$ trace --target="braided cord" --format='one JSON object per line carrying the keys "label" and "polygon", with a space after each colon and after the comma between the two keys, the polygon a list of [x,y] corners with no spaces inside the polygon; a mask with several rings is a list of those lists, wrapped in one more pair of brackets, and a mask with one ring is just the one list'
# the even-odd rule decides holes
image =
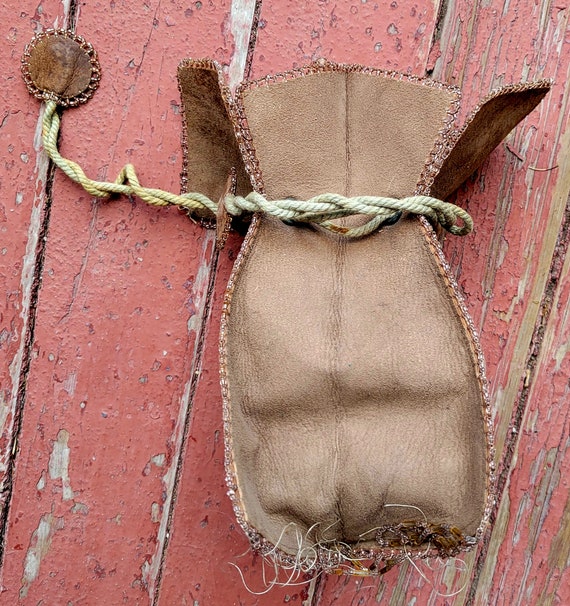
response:
{"label": "braided cord", "polygon": [[[245,197],[229,194],[224,197],[223,203],[228,214],[235,217],[248,213],[262,212],[285,221],[301,223],[315,223],[328,230],[350,238],[357,238],[371,233],[383,224],[395,222],[403,212],[426,216],[433,222],[437,222],[453,235],[466,235],[473,230],[473,221],[468,213],[456,205],[427,196],[413,196],[400,199],[376,196],[366,196],[346,197],[331,193],[321,194],[305,201],[292,199],[268,200],[258,192],[252,192]],[[90,180],[78,164],[60,155],[57,145],[60,123],[56,102],[51,100],[46,102],[42,132],[44,148],[49,157],[66,175],[79,184],[93,197],[106,198],[113,194],[138,197],[150,205],[161,206],[174,205],[191,212],[207,209],[215,215],[218,209],[218,204],[202,194],[197,193],[175,194],[158,189],[141,186],[133,164],[125,165],[113,183]],[[353,215],[369,215],[371,219],[360,227],[351,228],[339,226],[331,221]]]}

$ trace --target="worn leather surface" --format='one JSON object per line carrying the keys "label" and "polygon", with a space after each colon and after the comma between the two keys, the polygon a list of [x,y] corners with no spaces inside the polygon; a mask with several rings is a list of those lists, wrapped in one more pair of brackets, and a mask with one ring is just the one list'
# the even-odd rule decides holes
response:
{"label": "worn leather surface", "polygon": [[72,39],[62,36],[51,35],[45,37],[38,41],[33,50],[29,59],[28,70],[32,81],[39,90],[53,92],[64,98],[71,98],[77,96],[87,89],[91,81],[92,71],[91,59],[86,51],[82,49],[79,43]]}
{"label": "worn leather surface", "polygon": [[448,523],[473,536],[481,520],[485,503],[486,461],[482,400],[469,341],[416,220],[405,220],[367,240],[337,243],[327,234],[316,234],[265,219],[234,293],[227,351],[235,463],[248,521],[274,543],[287,523],[295,522],[303,534],[316,522],[322,530],[332,524],[326,537],[352,542],[375,527],[423,517],[417,511],[383,506],[396,503],[419,507],[431,523]]}
{"label": "worn leather surface", "polygon": [[[486,503],[487,472],[484,404],[472,343],[419,220],[411,217],[362,240],[349,241],[313,228],[296,228],[263,216],[237,276],[232,298],[227,341],[227,375],[230,395],[233,454],[247,521],[271,542],[292,553],[297,547],[297,529],[308,543],[324,538],[370,547],[376,527],[417,518],[457,526],[466,534],[475,535]],[[359,73],[324,72],[245,91],[243,101],[268,198],[291,196],[304,199],[328,190],[347,195],[372,194],[402,197],[413,192],[454,97],[453,91]]]}
{"label": "worn leather surface", "polygon": [[244,105],[254,144],[261,167],[265,189],[270,199],[292,195],[304,199],[316,194],[330,191],[347,195],[382,195],[400,197],[413,192],[437,135],[447,117],[447,111],[456,94],[453,90],[431,87],[390,78],[359,73],[342,74],[336,71],[325,71],[296,78],[282,83],[248,89],[244,95]]}
{"label": "worn leather surface", "polygon": [[[344,543],[356,548],[375,548],[374,529],[409,521],[457,528],[463,536],[474,536],[483,528],[492,495],[488,446],[488,411],[476,337],[430,228],[412,216],[360,240],[348,240],[312,226],[292,226],[262,215],[251,226],[228,286],[222,322],[221,357],[230,494],[240,523],[286,553],[295,554],[301,545]],[[320,63],[273,81],[246,84],[238,94],[237,109],[228,103],[217,79],[189,61],[179,73],[187,126],[188,187],[214,197],[225,188],[229,169],[236,166],[240,176],[238,194],[248,189],[235,135],[242,142],[241,155],[256,189],[271,199],[290,197],[304,199],[325,192],[403,197],[418,192],[447,196],[482,163],[489,151],[541,100],[549,83],[511,87],[495,93],[473,113],[459,135],[451,128],[459,97],[455,88],[364,69]]]}

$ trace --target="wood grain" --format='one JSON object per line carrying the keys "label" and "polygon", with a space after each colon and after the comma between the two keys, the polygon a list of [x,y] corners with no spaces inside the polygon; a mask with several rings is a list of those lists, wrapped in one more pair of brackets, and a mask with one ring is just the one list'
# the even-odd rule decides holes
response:
{"label": "wood grain", "polygon": [[0,526],[5,524],[5,505],[9,495],[10,476],[12,472],[14,439],[17,431],[25,386],[22,380],[29,362],[29,342],[38,284],[37,266],[43,246],[41,235],[45,225],[49,165],[40,148],[38,138],[39,119],[36,102],[27,93],[20,76],[20,59],[23,48],[35,31],[47,26],[63,26],[66,18],[62,5],[55,2],[47,3],[40,12],[35,4],[23,2],[16,11],[14,6],[3,4],[0,8],[0,17],[6,26],[4,35],[0,39],[2,63],[2,113],[0,117],[0,130],[2,137],[0,194],[0,291],[2,295],[0,309]]}
{"label": "wood grain", "polygon": [[[180,442],[196,371],[196,346],[201,327],[212,252],[212,236],[176,210],[155,210],[136,200],[94,201],[58,173],[53,185],[42,282],[36,313],[36,328],[12,498],[3,572],[4,601],[36,604],[47,596],[53,602],[105,603],[143,603],[150,603],[164,542]],[[176,78],[176,65],[186,54],[211,55],[228,65],[233,54],[232,33],[224,24],[231,8],[227,2],[200,4],[145,2],[135,7],[125,2],[94,2],[78,7],[78,28],[97,48],[104,71],[100,89],[88,106],[65,113],[60,151],[80,162],[90,176],[113,178],[127,160],[137,165],[141,182],[177,192],[182,159],[180,104]],[[172,44],[184,50],[172,53]]]}

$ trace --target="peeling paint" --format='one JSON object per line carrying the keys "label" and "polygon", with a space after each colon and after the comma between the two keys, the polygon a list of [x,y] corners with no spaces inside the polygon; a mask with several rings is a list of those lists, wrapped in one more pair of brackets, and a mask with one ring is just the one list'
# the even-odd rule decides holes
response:
{"label": "peeling paint", "polygon": [[36,485],[36,490],[40,491],[44,490],[46,485],[46,474],[45,470],[43,470],[38,481]]}
{"label": "peeling paint", "polygon": [[121,525],[122,518],[122,514],[119,513],[113,517],[108,519],[107,521],[117,525]]}
{"label": "peeling paint", "polygon": [[4,427],[10,411],[10,405],[6,400],[3,391],[0,391],[0,435],[2,435],[4,431]]}
{"label": "peeling paint", "polygon": [[546,454],[544,467],[538,484],[538,488],[534,502],[533,510],[530,516],[529,524],[528,545],[526,548],[530,554],[534,553],[538,543],[545,519],[548,513],[551,499],[560,481],[560,462],[558,458],[559,453],[558,448],[550,448]]}
{"label": "peeling paint", "polygon": [[78,502],[77,502],[71,507],[70,512],[73,513],[79,513],[83,515],[87,515],[89,512],[89,508],[86,504]]}
{"label": "peeling paint", "polygon": [[210,274],[210,256],[207,251],[214,242],[214,236],[208,233],[204,239],[204,245],[202,249],[203,257],[205,260],[200,266],[197,272],[194,287],[193,295],[195,298],[194,306],[198,311],[190,316],[187,324],[189,333],[198,333],[202,322],[202,314],[203,306]]}
{"label": "peeling paint", "polygon": [[[63,8],[64,22],[67,24],[69,20],[70,13],[72,0],[61,0],[61,3]],[[57,27],[57,19],[54,23],[54,27]]]}
{"label": "peeling paint", "polygon": [[75,390],[77,383],[77,375],[76,371],[72,371],[63,382],[63,388],[70,396],[74,396]]}
{"label": "peeling paint", "polygon": [[53,516],[53,512],[42,515],[38,526],[31,536],[30,545],[27,552],[24,564],[24,568],[19,595],[20,599],[25,598],[32,583],[37,579],[42,561],[49,551],[55,532],[64,528],[64,518]]}
{"label": "peeling paint", "polygon": [[560,370],[562,363],[570,351],[570,341],[566,341],[559,346],[554,354],[554,358],[556,362],[555,371],[556,373]]}
{"label": "peeling paint", "polygon": [[152,574],[152,562],[145,561],[141,567],[141,576],[142,582],[146,587],[150,587],[152,583],[153,579]]}
{"label": "peeling paint", "polygon": [[[170,514],[176,474],[182,452],[182,445],[187,418],[190,413],[191,399],[191,391],[195,383],[195,375],[199,375],[200,369],[193,364],[180,401],[179,411],[172,437],[174,455],[162,479],[166,499],[163,505],[158,532],[156,549],[150,561],[145,563],[142,570],[143,578],[147,584],[149,593],[152,600],[156,597],[155,592],[155,584],[159,574],[165,545],[169,537]],[[208,286],[210,282],[211,264],[210,264],[215,235],[209,233],[205,235],[201,253],[202,262],[197,272],[194,287],[198,300],[195,307],[201,312],[193,315],[188,322],[188,332],[199,334],[203,318],[203,312],[207,297]],[[200,363],[199,349],[202,344],[196,338],[192,358],[196,362]]]}
{"label": "peeling paint", "polygon": [[231,4],[230,23],[230,28],[234,41],[234,50],[228,71],[229,85],[233,91],[243,78],[246,65],[249,42],[251,30],[256,4],[256,0],[233,0]]}
{"label": "peeling paint", "polygon": [[165,453],[160,453],[150,458],[150,463],[158,467],[164,467],[164,466],[166,462],[166,457]]}
{"label": "peeling paint", "polygon": [[153,466],[161,468],[166,464],[166,453],[159,453],[159,454],[152,456],[145,466],[142,472],[143,476],[148,476],[151,472],[152,465]]}
{"label": "peeling paint", "polygon": [[[21,324],[20,334],[17,338],[19,346],[9,366],[9,371],[11,386],[11,394],[7,412],[4,409],[6,402],[3,403],[0,413],[5,420],[0,426],[4,435],[11,435],[14,416],[13,412],[17,407],[20,379],[26,355],[26,335],[28,331],[34,284],[34,274],[36,263],[36,255],[42,223],[42,215],[45,203],[44,186],[46,182],[49,165],[49,161],[46,155],[41,152],[41,128],[43,113],[43,108],[36,124],[34,139],[34,150],[36,154],[34,198],[31,207],[30,217],[26,240],[26,249],[23,257],[19,291],[21,292],[20,314]],[[10,452],[7,451],[1,454],[1,467],[5,469]],[[9,427],[3,427],[7,418],[11,419]],[[0,486],[0,493],[3,489],[4,477]]]}
{"label": "peeling paint", "polygon": [[67,430],[63,429],[58,432],[57,439],[54,443],[48,466],[49,473],[51,480],[61,479],[63,491],[62,498],[64,501],[73,499],[74,495],[70,482],[69,475],[69,464],[70,450],[68,446],[69,434]]}

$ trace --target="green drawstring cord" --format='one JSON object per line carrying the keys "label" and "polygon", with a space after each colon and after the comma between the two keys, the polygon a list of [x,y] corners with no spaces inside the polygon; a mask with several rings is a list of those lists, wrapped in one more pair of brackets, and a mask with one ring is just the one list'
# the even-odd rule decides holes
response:
{"label": "green drawstring cord", "polygon": [[[398,199],[375,196],[344,197],[336,194],[322,194],[305,201],[289,199],[279,200],[268,200],[256,191],[244,197],[228,193],[222,201],[228,214],[234,217],[247,213],[262,212],[286,221],[317,224],[328,230],[350,238],[358,238],[371,233],[386,222],[393,222],[403,212],[426,216],[432,221],[440,224],[453,235],[466,235],[473,230],[473,221],[468,213],[456,205],[427,196],[414,196]],[[78,183],[92,196],[103,198],[116,194],[139,197],[148,204],[159,206],[175,205],[190,212],[207,209],[215,216],[219,205],[200,193],[175,194],[158,189],[144,187],[140,185],[134,166],[130,164],[125,165],[113,183],[90,180],[78,164],[61,156],[57,147],[60,124],[56,101],[48,99],[43,119],[42,132],[44,149],[53,162],[74,181]],[[341,227],[331,221],[352,215],[368,215],[372,218],[362,226],[353,228]],[[458,225],[458,220],[462,221],[463,225]]]}

